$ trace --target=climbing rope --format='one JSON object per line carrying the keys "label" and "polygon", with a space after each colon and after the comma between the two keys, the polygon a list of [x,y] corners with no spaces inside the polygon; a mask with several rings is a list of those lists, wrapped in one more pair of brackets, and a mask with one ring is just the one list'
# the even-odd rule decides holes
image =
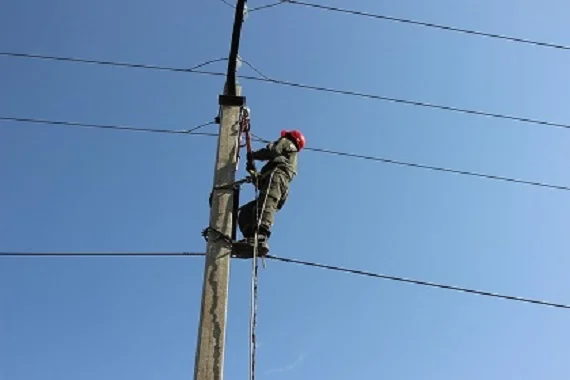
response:
{"label": "climbing rope", "polygon": [[[249,376],[250,380],[255,380],[256,337],[255,332],[257,320],[257,304],[258,282],[258,266],[257,257],[258,249],[259,212],[259,180],[253,159],[251,156],[252,150],[250,129],[251,131],[250,113],[248,107],[242,107],[240,111],[239,126],[239,134],[238,138],[240,148],[246,147],[247,157],[246,169],[251,176],[255,191],[256,228],[254,234],[254,239],[252,265],[251,290],[250,307],[250,347]],[[244,135],[245,137],[245,145],[240,144]],[[238,151],[238,159],[239,157],[239,149]]]}
{"label": "climbing rope", "polygon": [[255,369],[256,347],[256,336],[257,312],[258,288],[258,272],[257,249],[257,232],[255,235],[255,243],[252,264],[251,294],[250,324],[250,380],[255,380]]}
{"label": "climbing rope", "polygon": [[255,196],[256,202],[255,206],[256,214],[256,228],[254,234],[254,240],[252,264],[252,268],[250,308],[250,380],[255,380],[255,368],[256,346],[256,334],[255,334],[257,319],[257,309],[258,287],[258,264],[257,260],[258,246],[258,234],[260,222],[259,201],[259,184],[256,180],[255,187]]}
{"label": "climbing rope", "polygon": [[[247,160],[246,169],[250,175],[251,181],[254,185],[255,191],[256,224],[254,234],[252,265],[250,316],[250,361],[249,376],[250,380],[255,380],[256,337],[257,313],[258,289],[258,270],[259,272],[258,254],[259,234],[261,218],[266,207],[267,193],[263,192],[263,200],[260,211],[259,207],[260,195],[259,187],[262,177],[258,175],[252,155],[251,132],[250,110],[246,107],[242,107],[240,111],[238,140],[240,148],[245,147],[247,151]],[[269,179],[269,188],[273,179],[273,173],[271,171]],[[245,145],[241,145],[242,136],[245,136]],[[239,149],[237,157],[239,160]]]}
{"label": "climbing rope", "polygon": [[[256,346],[256,335],[255,333],[257,321],[258,280],[258,271],[259,267],[258,258],[258,240],[261,218],[265,209],[268,196],[267,192],[263,192],[263,200],[260,211],[259,206],[259,183],[256,183],[255,190],[256,208],[256,226],[254,234],[254,241],[252,267],[251,294],[251,304],[250,327],[251,342],[250,345],[250,380],[255,380],[255,368]],[[271,187],[274,172],[272,170],[269,176],[267,190]]]}

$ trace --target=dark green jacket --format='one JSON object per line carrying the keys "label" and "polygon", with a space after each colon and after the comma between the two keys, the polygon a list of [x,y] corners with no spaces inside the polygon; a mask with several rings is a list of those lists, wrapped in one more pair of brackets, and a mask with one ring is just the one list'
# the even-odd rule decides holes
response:
{"label": "dark green jacket", "polygon": [[287,138],[281,138],[274,142],[267,144],[266,147],[252,153],[252,159],[263,161],[268,161],[261,170],[261,174],[267,173],[275,168],[279,168],[288,174],[290,181],[297,173],[297,156],[298,150],[294,143]]}

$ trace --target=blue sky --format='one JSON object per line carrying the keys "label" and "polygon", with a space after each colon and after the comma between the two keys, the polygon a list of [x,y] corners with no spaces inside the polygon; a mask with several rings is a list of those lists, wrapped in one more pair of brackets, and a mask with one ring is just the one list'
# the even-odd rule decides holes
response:
{"label": "blue sky", "polygon": [[[302,154],[287,206],[278,214],[271,244],[273,254],[561,302],[570,302],[567,272],[569,193],[332,156],[307,151]],[[314,379],[341,380],[361,377],[398,379],[568,379],[567,311],[270,262],[260,275],[258,379]],[[205,245],[199,233],[206,224],[216,142],[214,138],[84,129],[2,122],[0,126],[0,251],[204,251]],[[204,261],[200,258],[0,258],[0,380],[185,379],[192,377]],[[568,52],[282,5],[249,16],[244,26],[240,55],[274,78],[568,123]],[[267,138],[276,137],[282,128],[302,128],[310,146],[568,185],[570,131],[244,81],[240,81],[252,111],[254,132]],[[165,1],[105,0],[94,2],[21,0],[4,3],[0,16],[0,50],[186,67],[227,55],[234,12],[220,1]],[[196,75],[0,57],[0,115],[184,130],[214,118],[223,79]],[[452,0],[413,1],[329,0],[326,4],[567,44],[569,4],[561,0],[539,2]],[[225,374],[228,379],[247,377],[250,262],[232,262]],[[225,62],[209,68],[224,72]],[[250,8],[267,3],[250,0]],[[239,74],[252,73],[244,65]]]}

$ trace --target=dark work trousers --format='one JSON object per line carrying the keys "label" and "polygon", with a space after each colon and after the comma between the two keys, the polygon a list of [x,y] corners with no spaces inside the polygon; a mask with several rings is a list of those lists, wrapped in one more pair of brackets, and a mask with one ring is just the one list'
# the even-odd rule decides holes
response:
{"label": "dark work trousers", "polygon": [[274,223],[275,212],[283,207],[287,198],[289,190],[290,178],[285,172],[278,168],[276,168],[262,177],[259,184],[258,198],[248,203],[241,207],[238,216],[238,224],[241,232],[244,238],[250,238],[254,237],[258,222],[257,215],[260,215],[259,224],[259,234],[264,235],[268,238],[271,232],[271,228]]}

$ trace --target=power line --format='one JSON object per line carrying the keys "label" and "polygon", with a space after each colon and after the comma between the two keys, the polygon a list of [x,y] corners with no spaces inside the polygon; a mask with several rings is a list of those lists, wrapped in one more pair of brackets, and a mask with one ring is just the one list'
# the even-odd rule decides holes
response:
{"label": "power line", "polygon": [[[540,187],[559,190],[570,191],[570,186],[555,185],[542,182],[532,181],[525,180],[476,172],[427,165],[391,159],[375,156],[371,156],[319,148],[305,147],[304,150],[327,154],[361,159],[408,167],[416,168],[434,171],[444,172],[487,179],[521,184]],[[261,142],[268,143],[269,141],[258,136],[252,133],[251,135]]]}
{"label": "power line", "polygon": [[341,272],[382,279],[412,284],[467,293],[503,299],[513,301],[521,302],[566,309],[570,309],[570,305],[521,297],[506,295],[473,289],[442,284],[393,276],[366,271],[346,268],[330,265],[322,264],[294,259],[268,255],[267,258],[278,261],[295,264]]}
{"label": "power line", "polygon": [[144,132],[174,134],[186,134],[210,136],[217,136],[217,133],[195,132],[199,129],[207,126],[217,124],[214,122],[210,122],[202,124],[186,130],[173,130],[167,129],[145,128],[117,125],[96,124],[51,120],[30,118],[8,117],[0,116],[0,121],[8,121],[30,123],[38,123],[52,125],[57,125],[73,127],[92,128],[101,129],[120,130]]}
{"label": "power line", "polygon": [[[453,111],[518,121],[566,128],[570,128],[570,125],[498,114],[456,108],[387,97],[350,91],[313,86],[273,79],[266,77],[262,78],[249,76],[242,76],[242,78],[314,90],[368,98],[382,100]],[[507,177],[435,166],[414,163],[384,158],[330,150],[318,148],[307,148],[307,150],[342,156],[364,159],[404,166],[471,176],[553,189],[569,191],[570,187],[566,186],[549,184],[544,182],[530,181]],[[189,131],[178,131],[159,129],[150,129],[111,125],[99,125],[32,119],[0,117],[0,120],[35,122],[53,124],[99,128],[133,130],[151,132],[189,134]],[[121,66],[152,69],[188,72],[189,69],[181,69],[135,64],[119,63],[87,60],[72,58],[37,56],[25,54],[14,53],[14,56],[23,56],[29,58],[42,58],[76,62],[85,62],[101,64],[111,64]],[[208,72],[192,70],[191,72],[208,75],[223,76],[223,73]],[[217,134],[209,133],[200,133],[192,132],[196,135],[217,136]],[[253,69],[264,75],[246,61],[245,61]],[[0,52],[0,56],[7,54]]]}
{"label": "power line", "polygon": [[172,252],[162,253],[148,252],[146,253],[134,252],[129,253],[127,252],[57,252],[0,252],[0,257],[79,257],[88,256],[95,257],[100,256],[109,257],[113,256],[120,257],[198,257],[205,256],[205,253],[185,252]]}
{"label": "power line", "polygon": [[[136,68],[149,69],[153,70],[177,72],[192,72],[201,67],[213,63],[227,60],[227,58],[220,58],[207,61],[189,68],[178,68],[156,65],[140,64],[112,61],[106,61],[86,59],[81,58],[65,57],[45,55],[0,51],[0,56],[46,60],[81,63],[99,65],[115,66],[119,67]],[[218,75],[216,76],[225,75],[222,73],[210,73],[210,75]]]}
{"label": "power line", "polygon": [[[553,122],[517,116],[489,112],[456,107],[436,104],[425,102],[391,97],[355,91],[338,89],[311,85],[263,77],[245,76],[239,76],[243,79],[258,81],[311,90],[370,99],[435,109],[453,112],[508,120],[551,127],[570,129],[570,124]],[[33,55],[29,54],[0,52],[0,55],[7,56],[64,61],[82,63],[86,63],[148,69],[178,72],[186,72],[214,76],[220,76],[224,77],[225,73],[199,70],[168,67],[161,66],[105,61],[88,60],[75,58]]]}
{"label": "power line", "polygon": [[208,65],[214,63],[219,62],[226,61],[229,59],[227,58],[217,58],[219,59],[215,59],[203,62],[203,63],[196,65],[188,69],[188,71],[192,71],[197,69]]}
{"label": "power line", "polygon": [[249,62],[247,60],[243,59],[241,59],[242,61],[254,71],[263,78],[269,80],[270,78],[264,74]]}
{"label": "power line", "polygon": [[[375,156],[371,156],[319,148],[306,147],[305,150],[321,153],[346,157],[355,158],[379,162],[395,165],[462,175],[520,184],[558,190],[570,191],[570,186],[556,185],[543,182],[525,180],[470,171],[428,165],[397,160]],[[195,132],[196,129],[216,123],[211,122],[186,130],[152,129],[127,126],[80,123],[73,122],[38,119],[7,117],[0,116],[0,121],[7,121],[37,123],[42,123],[50,125],[59,125],[71,127],[82,127],[102,129],[136,131],[143,132],[177,134],[197,135],[213,137],[217,137],[218,133],[199,132]],[[268,143],[269,141],[254,134],[251,135],[259,142]]]}
{"label": "power line", "polygon": [[[461,292],[514,301],[534,304],[559,308],[570,309],[570,305],[521,297],[507,295],[485,291],[461,287],[394,276],[376,273],[368,271],[353,269],[283,257],[268,255],[267,258],[277,261],[346,273],[418,285]],[[0,257],[108,257],[204,257],[205,253],[191,252],[168,252],[164,253],[150,252],[66,252],[0,252]]]}
{"label": "power line", "polygon": [[[191,67],[189,68],[178,68],[166,66],[133,63],[113,61],[105,61],[79,58],[23,53],[0,51],[0,56],[3,56],[17,58],[23,58],[74,63],[78,63],[129,68],[147,69],[150,70],[176,72],[193,73],[214,76],[225,76],[226,74],[219,72],[214,72],[198,70],[198,69],[210,64],[230,60],[227,58],[220,58],[209,60]],[[243,62],[258,74],[265,79],[270,79],[262,73],[246,60],[239,57]]]}
{"label": "power line", "polygon": [[235,9],[235,5],[230,4],[228,1],[224,0],[219,0],[228,6]]}
{"label": "power line", "polygon": [[267,9],[280,5],[285,1],[283,0],[282,1],[265,5],[253,8],[247,12],[249,12],[249,13],[261,10]]}
{"label": "power line", "polygon": [[542,182],[530,181],[507,177],[475,172],[454,169],[407,162],[385,158],[335,151],[326,149],[306,147],[306,150],[329,154],[375,161],[402,166],[417,168],[463,175],[495,180],[541,187],[560,190],[570,191],[570,187],[568,186],[554,185]]}
{"label": "power line", "polygon": [[[551,122],[542,120],[489,112],[436,104],[425,102],[396,98],[385,96],[353,91],[310,85],[287,81],[268,78],[263,78],[248,76],[241,76],[242,79],[252,80],[277,84],[286,86],[306,89],[337,94],[345,95],[370,99],[410,105],[460,113],[475,115],[521,122],[546,126],[570,129],[570,124]],[[196,71],[192,71],[196,73],[203,74],[215,75],[215,73]]]}
{"label": "power line", "polygon": [[284,0],[284,2],[318,9],[342,13],[389,21],[415,25],[443,30],[498,39],[507,40],[513,42],[521,43],[544,47],[566,50],[570,50],[570,46],[539,41],[504,35],[461,28],[439,24],[420,21],[402,18],[347,9],[331,6],[317,4],[294,0]]}

